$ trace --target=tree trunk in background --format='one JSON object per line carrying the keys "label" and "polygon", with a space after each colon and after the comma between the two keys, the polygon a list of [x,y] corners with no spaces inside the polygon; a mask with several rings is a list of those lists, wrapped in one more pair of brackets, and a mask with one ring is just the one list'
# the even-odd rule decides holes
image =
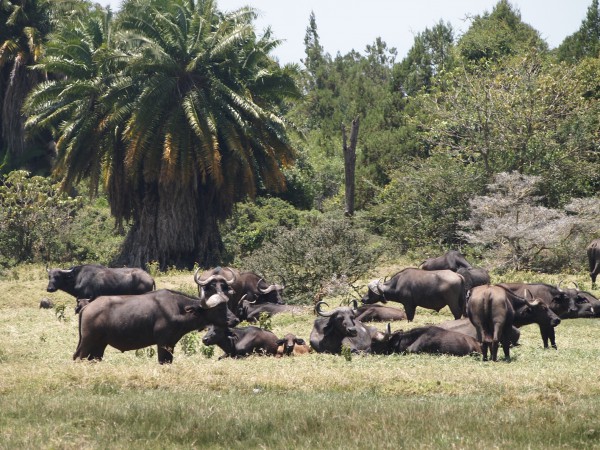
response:
{"label": "tree trunk in background", "polygon": [[212,202],[207,198],[198,199],[199,193],[194,194],[184,190],[168,190],[151,183],[145,187],[143,196],[136,207],[134,222],[126,238],[116,264],[120,266],[137,267],[145,267],[148,262],[159,261],[161,270],[171,267],[191,269],[196,262],[202,267],[211,267],[221,264],[223,249],[217,216],[211,213]]}
{"label": "tree trunk in background", "polygon": [[345,215],[349,217],[353,216],[354,212],[355,194],[355,176],[356,154],[356,149],[359,124],[359,117],[357,116],[352,122],[352,126],[350,138],[350,146],[347,145],[346,130],[344,123],[341,127],[342,133],[344,158],[345,174]]}

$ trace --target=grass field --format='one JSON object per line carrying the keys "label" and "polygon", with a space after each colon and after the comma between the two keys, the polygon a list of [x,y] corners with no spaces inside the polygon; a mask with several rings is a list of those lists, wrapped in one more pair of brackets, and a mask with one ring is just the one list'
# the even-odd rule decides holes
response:
{"label": "grass field", "polygon": [[[600,345],[600,321],[589,319],[566,320],[556,329],[558,350],[544,350],[537,326],[523,327],[520,346],[512,350],[512,362],[483,363],[480,358],[421,355],[355,356],[349,361],[340,356],[312,354],[306,357],[284,359],[253,357],[241,360],[218,360],[219,349],[208,359],[197,343],[197,353],[187,356],[179,345],[172,365],[160,366],[148,352],[119,352],[109,347],[101,363],[71,361],[77,342],[77,316],[73,315],[74,300],[64,293],[46,294],[46,273],[42,267],[20,267],[0,282],[0,449],[90,449],[253,448],[286,449],[423,448],[506,449],[600,448]],[[272,320],[273,330],[279,336],[291,331],[308,340],[314,317],[308,310],[305,314],[275,316]],[[178,272],[157,276],[157,287],[194,291],[193,274]],[[519,272],[494,281],[541,281],[555,283],[562,278],[578,281],[581,287],[590,287],[584,272],[576,276],[543,276]],[[447,309],[437,313],[418,308],[414,323],[394,322],[393,330],[451,319]],[[37,307],[42,296],[66,305],[62,321],[55,310],[42,310]]]}

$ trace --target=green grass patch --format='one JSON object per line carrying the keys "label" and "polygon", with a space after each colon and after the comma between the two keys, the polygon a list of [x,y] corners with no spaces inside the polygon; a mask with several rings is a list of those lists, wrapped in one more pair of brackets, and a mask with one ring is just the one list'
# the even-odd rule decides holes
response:
{"label": "green grass patch", "polygon": [[[101,363],[71,361],[78,339],[74,300],[60,293],[47,294],[44,267],[18,268],[18,277],[0,281],[0,430],[0,448],[80,449],[261,448],[476,448],[600,448],[600,383],[596,382],[595,368],[600,364],[600,321],[592,319],[566,320],[556,329],[558,350],[544,350],[537,326],[523,327],[520,347],[512,349],[512,362],[483,363],[479,358],[423,355],[355,356],[348,360],[341,356],[315,354],[294,358],[251,357],[243,360],[218,359],[222,351],[214,349],[214,357],[208,357],[199,340],[203,333],[193,334],[177,346],[173,365],[160,367],[155,354],[130,352],[121,353],[109,347]],[[290,331],[308,340],[314,317],[309,307],[305,313],[275,315],[270,323],[278,337]],[[434,312],[418,308],[414,323],[395,322],[393,330],[452,319],[448,311]],[[157,276],[157,287],[194,286],[192,273],[172,272]],[[38,309],[40,297],[50,297],[54,303],[65,302],[65,319],[60,321],[54,310]],[[535,280],[555,283],[568,275]],[[517,280],[520,274],[513,274],[503,282]]]}

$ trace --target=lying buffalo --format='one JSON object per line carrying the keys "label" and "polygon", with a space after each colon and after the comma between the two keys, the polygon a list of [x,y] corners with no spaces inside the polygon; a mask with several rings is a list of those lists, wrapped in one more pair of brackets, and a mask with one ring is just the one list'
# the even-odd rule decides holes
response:
{"label": "lying buffalo", "polygon": [[456,272],[460,268],[465,268],[470,269],[472,266],[461,253],[455,250],[451,250],[441,256],[432,258],[429,258],[420,265],[419,268],[425,270],[450,270]]}
{"label": "lying buffalo", "polygon": [[205,271],[201,274],[195,273],[194,278],[198,286],[207,286],[213,276],[221,276],[230,281],[229,307],[233,312],[237,312],[240,302],[242,298],[254,303],[270,303],[283,304],[282,293],[284,289],[284,285],[280,284],[269,284],[261,277],[253,272],[245,271],[241,271],[228,267],[218,267]]}
{"label": "lying buffalo", "polygon": [[47,292],[54,292],[58,290],[62,290],[75,297],[78,302],[77,312],[86,304],[100,296],[109,295],[133,295],[146,293],[155,289],[155,283],[152,277],[142,269],[136,268],[110,268],[100,265],[80,265],[67,269],[47,269],[49,280]]}
{"label": "lying buffalo", "polygon": [[501,343],[506,359],[510,360],[510,335],[513,324],[514,316],[514,310],[511,303],[508,299],[506,290],[498,286],[485,285],[473,288],[467,307],[467,313],[470,320],[475,327],[477,334],[477,341],[480,343],[484,361],[488,359],[488,350],[490,350],[492,360],[496,362],[499,345]]}
{"label": "lying buffalo", "polygon": [[464,311],[466,294],[464,288],[464,277],[449,270],[442,270],[430,271],[412,268],[408,268],[399,272],[386,282],[374,281],[369,283],[367,292],[361,301],[365,304],[372,304],[378,302],[396,301],[403,304],[408,322],[414,319],[416,307],[421,307],[438,311],[447,305],[456,319],[460,318]]}
{"label": "lying buffalo", "polygon": [[202,340],[204,345],[216,345],[224,351],[224,355],[219,358],[220,359],[227,357],[244,357],[252,354],[269,355],[276,355],[278,346],[278,339],[276,335],[269,331],[256,327],[252,326],[237,328],[233,328],[218,326],[210,326]]}
{"label": "lying buffalo", "polygon": [[600,300],[593,295],[589,292],[585,291],[579,291],[579,295],[587,300],[587,302],[578,302],[576,306],[578,307],[576,312],[573,311],[565,313],[560,316],[561,319],[586,318],[593,318],[600,317]]}
{"label": "lying buffalo", "polygon": [[357,319],[364,323],[365,322],[385,322],[406,320],[406,314],[402,309],[375,304],[371,305],[363,305],[357,308]]}
{"label": "lying buffalo", "polygon": [[310,342],[311,346],[316,352],[325,353],[340,354],[343,346],[349,348],[353,353],[362,352],[370,352],[371,346],[371,335],[369,331],[360,321],[356,320],[356,309],[349,307],[339,307],[327,312],[322,311],[322,306],[327,304],[321,301],[315,305],[315,312],[321,317],[316,319],[310,335]]}
{"label": "lying buffalo", "polygon": [[241,321],[245,320],[249,322],[258,322],[260,315],[265,314],[269,317],[278,313],[299,313],[304,312],[302,308],[297,306],[276,304],[274,303],[264,303],[256,304],[244,299],[238,304],[237,316]]}
{"label": "lying buffalo", "polygon": [[[477,338],[477,334],[475,326],[471,322],[469,318],[459,318],[461,319],[452,320],[443,322],[435,325],[438,327],[457,332],[470,336],[475,339]],[[518,328],[513,325],[510,332],[510,342],[512,346],[517,346],[519,341],[521,332]]]}
{"label": "lying buffalo", "polygon": [[158,363],[171,363],[173,359],[173,350],[178,341],[187,333],[194,330],[201,330],[212,324],[219,326],[235,326],[239,321],[227,308],[227,296],[216,294],[207,299],[206,297],[197,298],[165,289],[139,295],[127,296],[105,296],[99,297],[81,310],[79,318],[79,342],[72,359],[101,360],[108,345],[122,351],[134,350],[157,344]]}
{"label": "lying buffalo", "polygon": [[298,337],[292,333],[287,333],[283,338],[278,340],[277,343],[278,346],[276,354],[277,357],[290,356],[298,356],[307,354],[312,351],[311,347],[306,343],[304,339]]}
{"label": "lying buffalo", "polygon": [[[405,331],[399,330],[386,336],[387,342],[385,353],[421,353],[444,354],[459,356],[463,356],[475,353],[481,353],[481,349],[480,345],[473,337],[457,332],[445,329],[435,326],[424,326]],[[374,353],[379,353],[382,351],[374,351]]]}

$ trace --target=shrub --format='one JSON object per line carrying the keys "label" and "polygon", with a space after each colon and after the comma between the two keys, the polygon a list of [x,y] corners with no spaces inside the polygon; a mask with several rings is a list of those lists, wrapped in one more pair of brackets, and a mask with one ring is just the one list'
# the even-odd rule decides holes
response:
{"label": "shrub", "polygon": [[77,198],[72,198],[60,192],[57,184],[53,184],[49,179],[38,176],[31,176],[27,171],[13,171],[0,180],[0,265],[11,267],[22,262],[43,262],[53,259],[62,259],[68,252],[65,237],[68,233],[75,213],[81,205],[81,200]]}
{"label": "shrub", "polygon": [[581,199],[574,200],[563,209],[551,209],[540,205],[543,198],[536,195],[541,177],[524,175],[514,172],[497,174],[494,182],[488,186],[489,194],[485,196],[479,196],[469,201],[472,209],[470,220],[461,223],[464,228],[463,235],[471,244],[487,248],[492,267],[502,270],[510,269],[521,270],[557,271],[569,268],[580,271],[585,262],[585,248],[592,236],[600,231],[597,219],[600,208],[599,198]]}
{"label": "shrub", "polygon": [[391,182],[380,190],[366,216],[369,221],[371,230],[385,237],[403,252],[424,247],[436,246],[440,249],[458,245],[462,240],[459,231],[459,222],[468,218],[469,212],[468,199],[481,192],[483,185],[474,168],[446,155],[436,155],[426,160],[416,160],[402,168],[394,171],[390,174]]}
{"label": "shrub", "polygon": [[237,204],[233,214],[221,227],[225,249],[229,259],[244,257],[261,247],[264,242],[274,238],[276,234],[280,232],[281,228],[292,229],[305,222],[304,217],[310,214],[295,208],[284,200],[277,198],[259,198],[254,202],[246,202]]}
{"label": "shrub", "polygon": [[278,233],[269,241],[242,261],[244,267],[262,274],[267,278],[283,277],[286,285],[285,296],[289,303],[310,303],[316,293],[320,291],[322,286],[334,277],[345,277],[349,283],[353,283],[367,272],[379,254],[379,250],[370,245],[368,233],[353,224],[350,219],[318,216],[307,224],[294,229],[280,228]]}

